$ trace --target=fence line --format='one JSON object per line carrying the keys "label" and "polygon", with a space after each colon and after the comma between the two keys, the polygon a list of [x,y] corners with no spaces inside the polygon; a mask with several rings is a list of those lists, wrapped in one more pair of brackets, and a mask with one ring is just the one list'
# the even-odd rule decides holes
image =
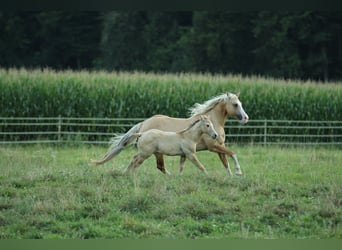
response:
{"label": "fence line", "polygon": [[[0,144],[53,143],[63,143],[67,142],[99,144],[107,144],[111,137],[116,133],[124,133],[135,124],[146,118],[90,118],[60,117],[0,117]],[[291,144],[296,145],[342,145],[342,121],[299,121],[293,120],[289,121],[283,120],[250,120],[248,124],[243,126],[239,124],[236,120],[228,120],[225,125],[226,137],[226,141],[230,143],[240,143],[270,145],[279,144],[287,145]]]}

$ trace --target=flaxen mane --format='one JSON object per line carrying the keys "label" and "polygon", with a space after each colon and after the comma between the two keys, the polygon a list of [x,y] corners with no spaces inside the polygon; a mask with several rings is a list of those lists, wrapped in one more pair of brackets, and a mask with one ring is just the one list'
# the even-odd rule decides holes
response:
{"label": "flaxen mane", "polygon": [[207,101],[202,104],[196,103],[193,107],[189,109],[190,113],[190,116],[201,115],[202,115],[208,112],[215,107],[218,103],[223,102],[227,102],[229,99],[230,98],[234,96],[235,95],[228,93],[227,93],[214,97],[211,99]]}

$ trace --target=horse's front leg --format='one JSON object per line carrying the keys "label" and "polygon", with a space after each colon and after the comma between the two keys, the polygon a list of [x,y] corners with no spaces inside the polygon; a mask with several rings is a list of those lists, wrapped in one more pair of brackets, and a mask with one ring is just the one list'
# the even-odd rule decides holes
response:
{"label": "horse's front leg", "polygon": [[232,174],[229,163],[227,159],[226,154],[222,153],[218,153],[218,155],[225,168],[230,176],[232,176]]}
{"label": "horse's front leg", "polygon": [[156,159],[157,168],[163,173],[168,175],[172,175],[170,173],[165,167],[164,161],[163,154],[157,153],[153,154],[155,155]]}
{"label": "horse's front leg", "polygon": [[[233,160],[235,165],[236,171],[236,175],[242,175],[242,172],[238,161],[237,156],[233,151],[228,148],[225,147],[224,144],[220,144],[216,143],[207,146],[210,151],[216,152],[220,154],[228,154]],[[222,161],[221,157],[220,155],[220,158]]]}

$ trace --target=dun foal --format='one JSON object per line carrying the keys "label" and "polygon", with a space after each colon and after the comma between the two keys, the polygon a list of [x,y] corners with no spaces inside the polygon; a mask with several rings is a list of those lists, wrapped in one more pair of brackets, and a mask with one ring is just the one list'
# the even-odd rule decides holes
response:
{"label": "dun foal", "polygon": [[196,144],[200,141],[203,134],[208,134],[211,138],[216,139],[218,135],[214,128],[212,123],[206,115],[201,115],[199,120],[194,122],[187,128],[179,132],[167,132],[156,129],[152,129],[142,133],[137,133],[133,135],[137,139],[137,143],[138,153],[133,158],[125,170],[125,173],[131,170],[135,173],[139,165],[143,163],[142,162],[153,154],[157,157],[164,154],[170,156],[181,155],[180,166],[180,173],[182,173],[186,158],[193,162],[195,166],[196,166],[206,174],[208,174],[204,166],[200,163],[195,154],[196,150]]}

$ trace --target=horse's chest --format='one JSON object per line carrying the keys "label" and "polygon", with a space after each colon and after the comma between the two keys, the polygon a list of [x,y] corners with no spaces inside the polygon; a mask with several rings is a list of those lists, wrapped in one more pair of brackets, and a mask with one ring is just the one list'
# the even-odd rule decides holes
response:
{"label": "horse's chest", "polygon": [[217,131],[217,132],[219,136],[218,136],[217,140],[220,144],[224,143],[225,139],[225,132],[223,128],[221,127],[215,130]]}

